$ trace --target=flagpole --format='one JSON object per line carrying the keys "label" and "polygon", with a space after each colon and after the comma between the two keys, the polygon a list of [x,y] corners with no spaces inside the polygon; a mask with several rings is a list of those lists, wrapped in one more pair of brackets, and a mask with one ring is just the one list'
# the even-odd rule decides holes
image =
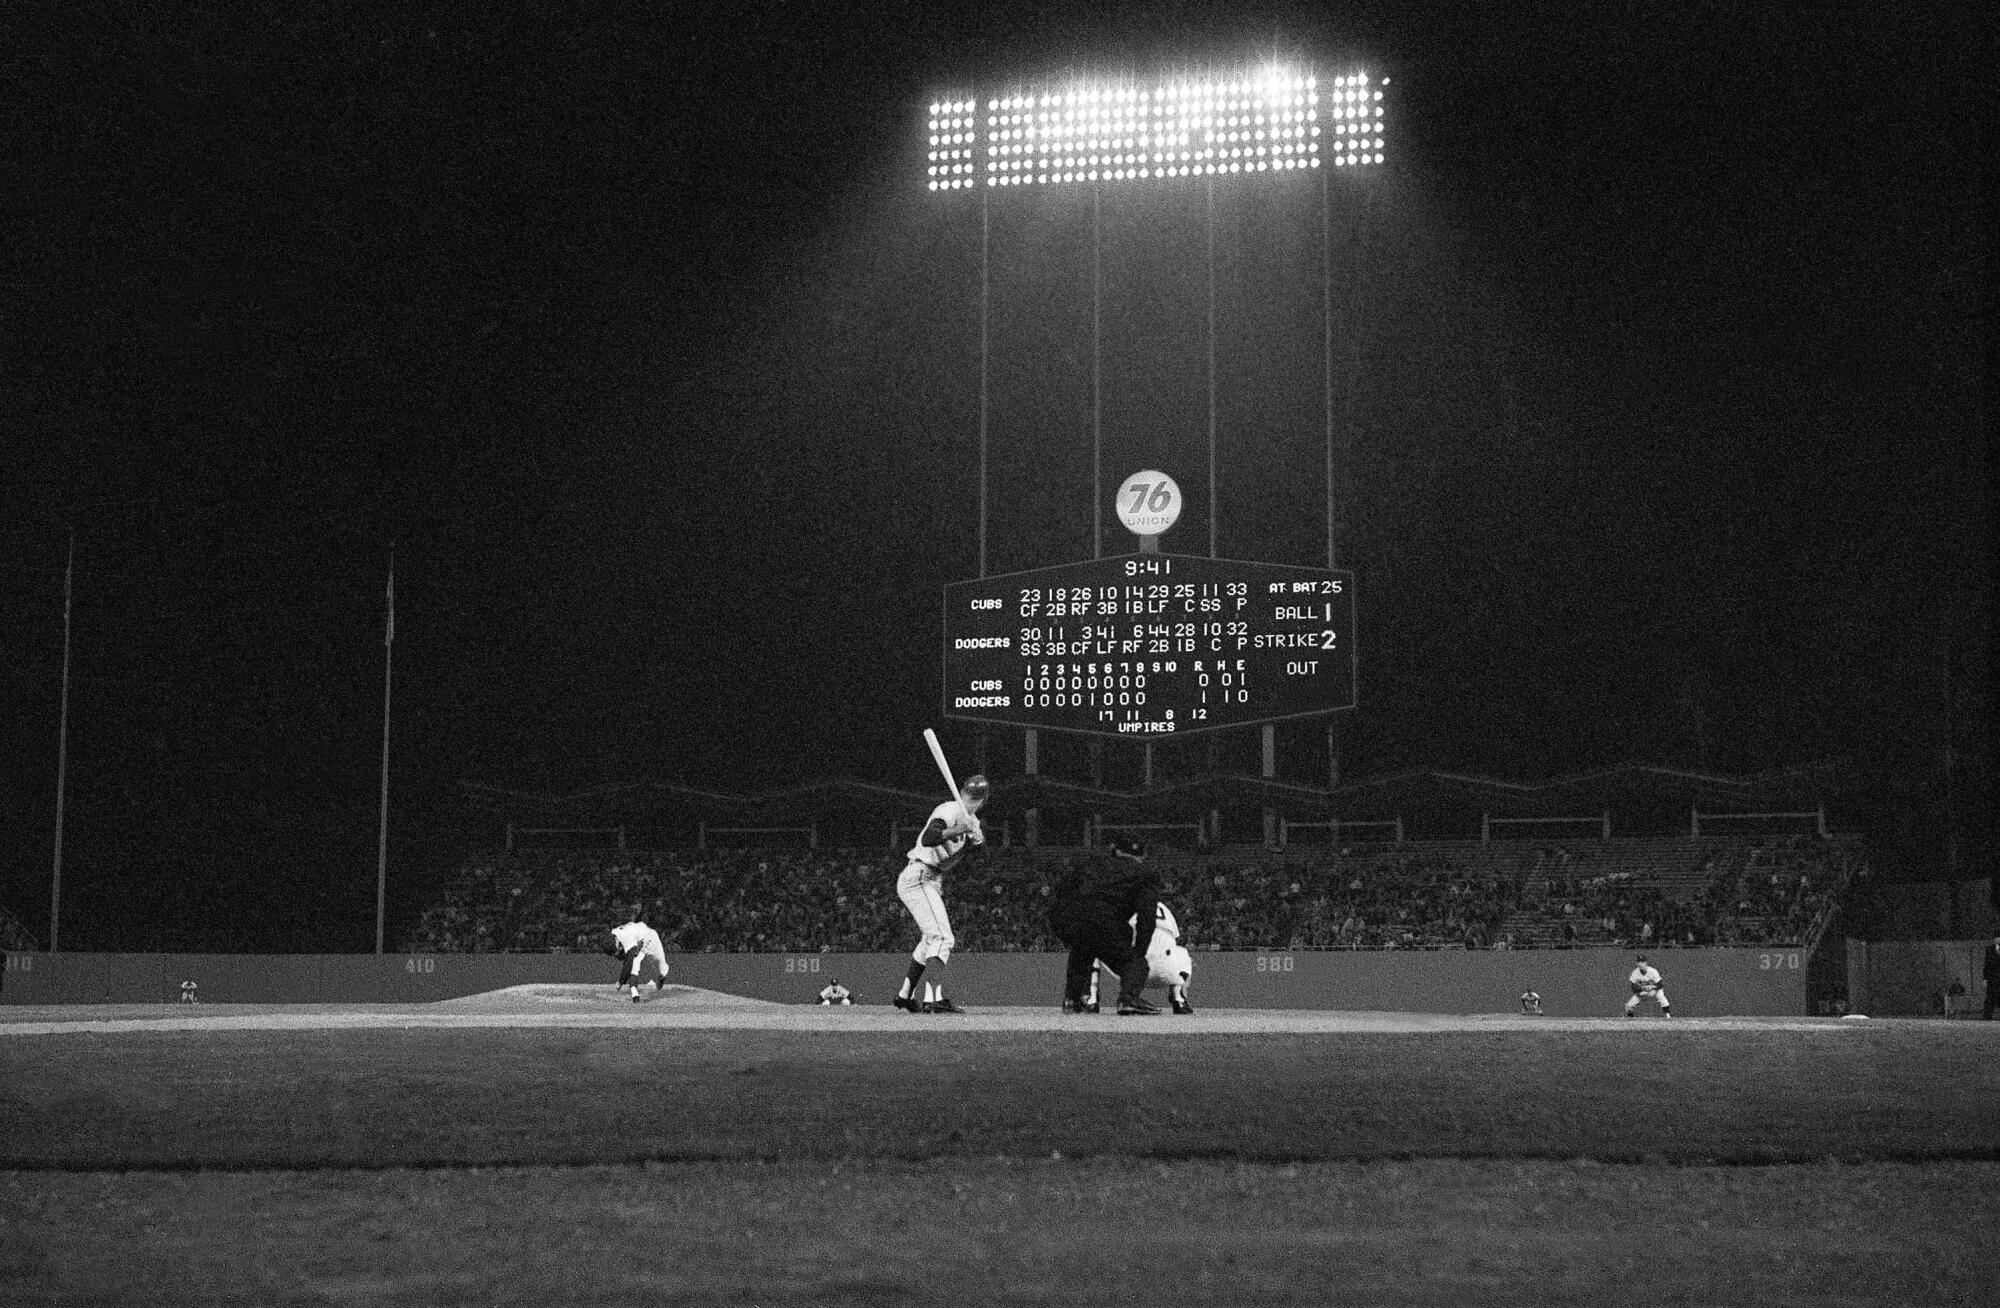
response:
{"label": "flagpole", "polygon": [[389,786],[389,766],[393,648],[395,611],[394,588],[394,550],[390,549],[386,595],[387,612],[384,643],[385,655],[378,847],[378,869],[376,894],[375,953],[384,954]]}

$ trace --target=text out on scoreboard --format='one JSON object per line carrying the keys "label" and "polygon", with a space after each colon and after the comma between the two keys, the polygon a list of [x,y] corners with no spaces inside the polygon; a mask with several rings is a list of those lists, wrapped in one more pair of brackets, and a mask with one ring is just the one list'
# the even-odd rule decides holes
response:
{"label": "text out on scoreboard", "polygon": [[1350,572],[1142,552],[963,582],[945,587],[942,712],[950,718],[1122,737],[1177,735],[1335,711],[1355,705],[1354,588]]}

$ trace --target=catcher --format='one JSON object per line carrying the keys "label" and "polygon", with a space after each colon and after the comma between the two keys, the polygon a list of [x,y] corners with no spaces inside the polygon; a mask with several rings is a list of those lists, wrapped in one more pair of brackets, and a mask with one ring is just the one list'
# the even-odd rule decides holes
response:
{"label": "catcher", "polygon": [[1662,974],[1649,963],[1644,954],[1636,956],[1636,964],[1628,979],[1631,989],[1631,994],[1624,1007],[1624,1014],[1629,1018],[1633,1017],[1642,999],[1651,998],[1657,1002],[1664,1017],[1672,1018],[1670,1002],[1664,990]]}
{"label": "catcher", "polygon": [[[1177,918],[1163,901],[1156,904],[1155,929],[1145,955],[1149,971],[1143,989],[1165,988],[1173,1014],[1187,1015],[1194,1012],[1188,997],[1188,985],[1191,978],[1192,962],[1190,952],[1181,944]],[[1099,987],[1103,966],[1101,960],[1092,975],[1085,1011],[1099,1012]],[[1130,924],[1137,931],[1136,914]]]}

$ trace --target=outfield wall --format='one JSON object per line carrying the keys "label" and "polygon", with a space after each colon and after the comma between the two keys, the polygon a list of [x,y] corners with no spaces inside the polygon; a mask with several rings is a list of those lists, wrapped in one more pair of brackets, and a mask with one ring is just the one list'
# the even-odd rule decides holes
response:
{"label": "outfield wall", "polygon": [[[0,980],[0,1004],[180,1003],[186,981],[203,1003],[405,1003],[437,1001],[528,983],[613,983],[617,962],[592,954],[191,955],[8,953]],[[1632,950],[1591,949],[1564,951],[1257,951],[1197,953],[1191,997],[1196,1006],[1450,1013],[1519,1012],[1519,994],[1533,988],[1550,1016],[1600,1016],[1618,1013],[1627,996]],[[1678,1015],[1805,1015],[1808,1011],[1806,956],[1800,949],[1717,948],[1653,952]],[[673,982],[761,999],[807,1004],[825,984],[838,978],[865,1004],[887,1004],[908,964],[907,954],[702,954],[670,955]],[[960,954],[945,973],[952,994],[967,1006],[1057,1004],[1065,961],[1060,954]]]}

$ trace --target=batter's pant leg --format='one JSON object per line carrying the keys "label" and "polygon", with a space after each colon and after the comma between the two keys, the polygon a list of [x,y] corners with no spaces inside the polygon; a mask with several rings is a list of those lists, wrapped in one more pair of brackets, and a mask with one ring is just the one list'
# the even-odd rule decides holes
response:
{"label": "batter's pant leg", "polygon": [[937,882],[923,877],[913,866],[906,869],[898,881],[898,894],[911,914],[921,934],[920,941],[912,952],[913,961],[922,963],[934,958],[941,964],[947,964],[955,941]]}

